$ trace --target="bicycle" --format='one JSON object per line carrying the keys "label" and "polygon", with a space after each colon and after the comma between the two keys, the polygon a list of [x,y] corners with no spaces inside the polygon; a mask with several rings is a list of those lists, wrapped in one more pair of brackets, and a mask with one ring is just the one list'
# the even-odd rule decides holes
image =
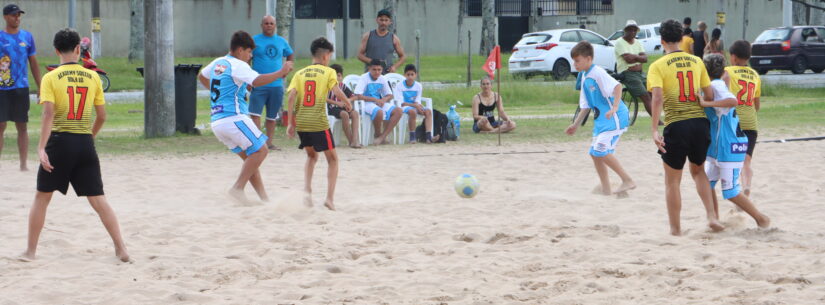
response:
{"label": "bicycle", "polygon": [[[623,85],[622,95],[621,99],[624,102],[628,109],[629,119],[629,126],[632,126],[634,124],[637,117],[640,99],[632,95],[627,87]],[[572,119],[571,122],[575,122],[575,120],[581,110],[580,106],[577,106]],[[611,73],[612,77],[621,83],[623,79],[620,74]],[[598,109],[594,109],[593,114],[596,116],[600,115]],[[587,121],[589,116],[583,119],[581,125],[582,127]]]}

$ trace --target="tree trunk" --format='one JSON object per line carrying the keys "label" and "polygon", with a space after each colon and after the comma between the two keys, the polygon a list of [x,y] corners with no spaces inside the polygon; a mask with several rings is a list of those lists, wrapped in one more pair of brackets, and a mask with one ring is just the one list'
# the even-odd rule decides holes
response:
{"label": "tree trunk", "polygon": [[290,29],[293,23],[293,18],[292,14],[294,5],[294,0],[277,0],[277,9],[276,13],[277,27],[277,34],[282,37],[289,42],[289,35]]}
{"label": "tree trunk", "polygon": [[144,57],[144,5],[143,0],[130,0],[131,9],[130,26],[130,42],[128,59],[130,63],[142,62]]}
{"label": "tree trunk", "polygon": [[482,26],[481,41],[480,54],[486,57],[496,44],[496,40],[495,36],[496,30],[494,0],[482,0]]}
{"label": "tree trunk", "polygon": [[397,22],[397,18],[396,1],[394,0],[384,0],[384,7],[382,8],[389,10],[393,18],[393,22],[389,27],[389,32],[394,33],[395,33],[395,23]]}

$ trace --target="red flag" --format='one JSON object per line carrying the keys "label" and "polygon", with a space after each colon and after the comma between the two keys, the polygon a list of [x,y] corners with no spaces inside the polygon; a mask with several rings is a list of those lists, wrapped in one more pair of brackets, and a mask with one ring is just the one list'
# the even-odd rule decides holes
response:
{"label": "red flag", "polygon": [[500,47],[496,45],[489,55],[482,69],[486,71],[491,79],[495,79],[495,71],[501,68]]}

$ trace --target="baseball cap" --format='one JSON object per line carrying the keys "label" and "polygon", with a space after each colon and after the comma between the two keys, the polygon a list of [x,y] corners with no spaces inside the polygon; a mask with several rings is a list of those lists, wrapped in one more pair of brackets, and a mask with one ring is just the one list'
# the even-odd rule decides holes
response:
{"label": "baseball cap", "polygon": [[14,4],[8,4],[10,5],[6,5],[3,9],[3,14],[6,15],[11,15],[19,13],[26,13],[20,9],[18,5]]}
{"label": "baseball cap", "polygon": [[639,29],[639,28],[636,21],[634,20],[628,20],[624,29],[626,29],[630,27],[635,27],[638,31]]}
{"label": "baseball cap", "polygon": [[391,19],[392,17],[391,12],[387,9],[383,9],[378,12],[377,17],[386,16]]}

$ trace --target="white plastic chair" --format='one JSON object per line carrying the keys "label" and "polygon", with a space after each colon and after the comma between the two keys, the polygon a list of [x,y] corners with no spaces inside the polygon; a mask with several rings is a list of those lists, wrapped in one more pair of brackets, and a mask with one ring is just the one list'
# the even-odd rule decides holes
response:
{"label": "white plastic chair", "polygon": [[[396,85],[404,81],[405,81],[405,77],[397,73],[389,73],[383,76],[388,79],[388,84],[393,92],[394,97],[393,102],[395,106],[401,108],[401,104],[404,98],[398,93],[394,92]],[[393,129],[392,135],[392,143],[397,144],[402,144],[406,143],[405,137],[407,129],[406,122],[407,124],[406,114],[404,114],[401,119],[398,123]]]}
{"label": "white plastic chair", "polygon": [[[373,132],[372,127],[372,122],[370,119],[370,115],[365,113],[364,100],[355,100],[353,106],[358,113],[361,117],[361,124],[359,132],[360,142],[361,146],[367,146],[372,144],[372,138],[371,133]],[[350,90],[354,92],[360,79],[360,75],[352,74],[344,77],[343,82]]]}

